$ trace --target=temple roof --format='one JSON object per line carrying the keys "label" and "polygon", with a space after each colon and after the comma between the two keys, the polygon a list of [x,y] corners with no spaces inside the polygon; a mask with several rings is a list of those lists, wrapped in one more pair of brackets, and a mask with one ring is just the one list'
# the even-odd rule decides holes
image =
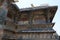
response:
{"label": "temple roof", "polygon": [[11,4],[11,7],[12,5],[15,9],[19,11],[20,10],[18,6],[15,4]]}
{"label": "temple roof", "polygon": [[[20,11],[32,11],[36,10],[47,9],[51,9],[51,11],[54,7],[55,10],[54,10],[56,13],[58,6],[36,6],[38,7],[33,7],[25,8],[21,8]],[[19,8],[16,4],[12,4],[12,6],[19,10]]]}
{"label": "temple roof", "polygon": [[4,29],[7,31],[14,32],[12,33],[16,32],[19,33],[23,32],[26,33],[24,32],[30,33],[28,32],[33,33],[31,32],[35,33],[33,32],[44,33],[48,33],[46,32],[50,33],[50,32],[54,33],[57,32],[52,29],[53,28],[48,28],[42,29],[44,28],[41,28],[37,29],[33,29],[23,30],[19,30],[13,31],[15,30],[10,30]]}
{"label": "temple roof", "polygon": [[58,10],[57,9],[57,6],[39,6],[35,7],[25,8],[20,9],[20,11],[32,11],[37,10],[48,9],[54,9],[52,8],[56,9],[54,11]]}
{"label": "temple roof", "polygon": [[50,21],[52,22],[53,19],[57,10],[58,6],[39,6],[35,7],[25,8],[19,9],[19,8],[16,4],[12,4],[13,7],[20,12],[31,11],[32,12],[38,10],[43,10],[47,9],[47,11],[50,10],[52,17],[51,15]]}
{"label": "temple roof", "polygon": [[26,33],[31,32],[29,33],[34,32],[32,33],[36,32],[40,33],[44,33],[49,32],[47,33],[54,32],[52,33],[56,32],[51,28],[52,29],[44,29],[46,30],[42,29],[32,29],[28,30],[30,29],[26,30],[18,31],[18,33],[21,32],[25,32],[23,33],[28,32]]}

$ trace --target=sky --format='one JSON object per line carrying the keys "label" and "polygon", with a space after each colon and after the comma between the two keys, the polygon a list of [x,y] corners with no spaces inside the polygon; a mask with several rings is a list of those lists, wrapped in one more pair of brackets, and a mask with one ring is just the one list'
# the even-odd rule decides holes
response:
{"label": "sky", "polygon": [[19,2],[16,2],[17,6],[21,9],[22,8],[26,8],[31,7],[31,3],[32,4],[35,6],[39,6],[43,4],[48,4],[50,6],[58,6],[57,12],[56,13],[53,19],[53,23],[55,23],[54,27],[52,28],[55,30],[58,35],[60,35],[60,12],[59,14],[60,8],[60,0],[19,0]]}

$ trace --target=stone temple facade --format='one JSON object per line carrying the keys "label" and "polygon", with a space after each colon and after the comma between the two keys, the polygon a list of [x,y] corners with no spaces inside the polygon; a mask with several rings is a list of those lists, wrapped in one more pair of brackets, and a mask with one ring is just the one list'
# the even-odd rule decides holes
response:
{"label": "stone temple facade", "polygon": [[[6,18],[2,17],[2,14],[0,17],[0,40],[58,40],[56,34],[56,33],[53,29],[53,27],[55,23],[52,23],[52,21],[54,17],[57,10],[57,6],[41,6],[35,7],[25,8],[19,9],[17,5],[15,4],[13,4],[11,3],[15,1],[13,0],[9,0],[7,1],[8,7],[7,17]],[[6,16],[5,14],[4,16]]]}

